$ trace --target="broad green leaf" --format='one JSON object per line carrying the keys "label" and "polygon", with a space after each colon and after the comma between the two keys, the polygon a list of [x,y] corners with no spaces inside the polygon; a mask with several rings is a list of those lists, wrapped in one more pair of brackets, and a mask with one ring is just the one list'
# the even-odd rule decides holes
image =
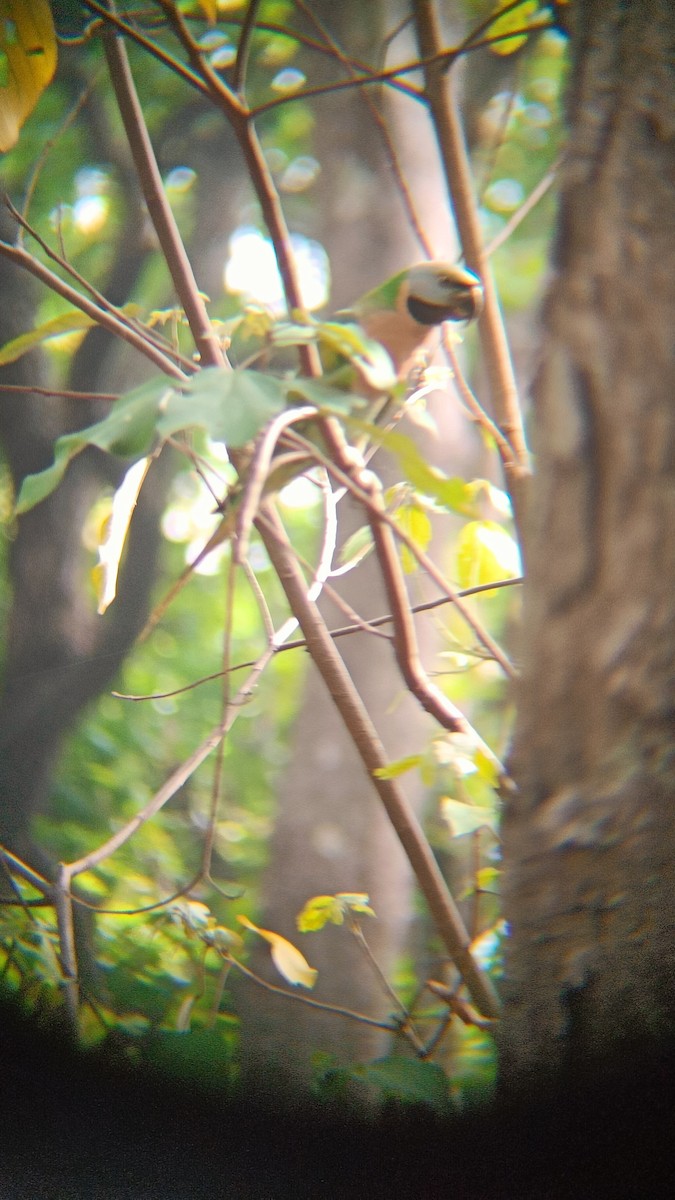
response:
{"label": "broad green leaf", "polygon": [[37,474],[27,476],[23,481],[16,504],[18,514],[28,511],[52,492],[61,480],[69,463],[88,445],[94,445],[103,450],[125,457],[141,456],[148,451],[153,439],[157,412],[161,403],[173,394],[165,376],[151,379],[114,403],[108,416],[102,421],[80,432],[63,436],[56,441],[54,463],[49,468]]}
{"label": "broad green leaf", "polygon": [[220,441],[231,447],[238,448],[252,440],[268,421],[286,406],[286,387],[282,381],[252,370],[232,370],[216,367],[208,367],[200,371],[179,391],[174,392],[160,411],[157,430],[161,436],[168,436],[187,428],[197,426],[205,429],[214,441]]}
{"label": "broad green leaf", "polygon": [[368,893],[339,893],[335,895],[318,895],[308,900],[296,919],[297,926],[300,932],[306,932],[320,930],[329,922],[338,925],[342,925],[347,911],[362,915],[376,916],[374,910],[370,907]]}
{"label": "broad green leaf", "polygon": [[518,547],[513,537],[496,522],[488,521],[475,521],[465,525],[458,540],[457,549],[457,576],[459,584],[463,588],[492,583],[504,578],[517,578],[521,572],[521,563]]}
{"label": "broad green leaf", "polygon": [[422,758],[422,755],[410,755],[388,764],[384,767],[375,769],[372,773],[375,777],[383,779],[390,779],[397,778],[410,770],[419,766]]}
{"label": "broad green leaf", "polygon": [[0,151],[7,151],[16,143],[22,126],[53,76],[57,59],[56,38],[48,0],[3,0],[0,10]]}
{"label": "broad green leaf", "polygon": [[232,371],[220,368],[205,368],[180,387],[163,376],[157,376],[117,400],[104,420],[75,434],[65,435],[56,442],[54,463],[43,472],[27,477],[22,484],[17,503],[17,513],[25,512],[51,493],[61,480],[70,461],[89,444],[123,457],[140,457],[148,452],[156,435],[164,438],[190,427],[203,427],[214,440],[236,448],[243,446],[257,435],[269,419],[285,407],[288,388],[286,383],[253,371]]}
{"label": "broad green leaf", "polygon": [[367,402],[363,397],[355,393],[340,390],[331,384],[330,380],[321,378],[314,380],[299,377],[292,380],[284,381],[283,385],[290,404],[297,404],[298,401],[315,405],[320,412],[333,413],[339,416],[346,416],[361,408],[365,407]]}
{"label": "broad green leaf", "polygon": [[302,986],[309,989],[314,986],[318,973],[316,969],[310,967],[302,954],[293,944],[276,932],[264,929],[257,926],[245,916],[239,914],[237,918],[242,925],[256,932],[268,942],[271,948],[271,954],[274,964],[281,975],[293,986]]}
{"label": "broad green leaf", "polygon": [[452,838],[468,834],[482,828],[486,827],[496,834],[496,818],[493,808],[471,805],[446,796],[441,798],[440,805],[441,813],[449,828]]}

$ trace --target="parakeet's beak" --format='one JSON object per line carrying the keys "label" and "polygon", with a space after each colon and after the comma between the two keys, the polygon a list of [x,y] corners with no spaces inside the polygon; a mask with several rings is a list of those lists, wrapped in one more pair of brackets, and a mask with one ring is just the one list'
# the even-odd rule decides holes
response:
{"label": "parakeet's beak", "polygon": [[406,302],[408,311],[415,321],[424,326],[436,326],[448,320],[457,321],[471,321],[479,315],[483,306],[483,289],[480,279],[473,272],[453,264],[437,262],[427,262],[411,268],[408,275],[408,291]]}

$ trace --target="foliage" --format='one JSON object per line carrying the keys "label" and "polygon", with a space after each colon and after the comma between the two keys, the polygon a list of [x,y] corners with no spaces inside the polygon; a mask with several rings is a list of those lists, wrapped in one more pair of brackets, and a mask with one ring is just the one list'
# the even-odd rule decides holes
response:
{"label": "foliage", "polygon": [[[267,852],[275,782],[284,763],[300,676],[298,657],[284,652],[286,602],[306,630],[321,634],[320,616],[284,592],[288,551],[269,533],[270,498],[277,496],[293,547],[314,565],[312,586],[318,595],[327,573],[315,550],[316,505],[291,510],[283,487],[308,472],[315,492],[347,488],[362,506],[364,527],[341,552],[349,566],[374,553],[387,581],[394,641],[407,685],[415,657],[406,589],[432,570],[443,591],[441,689],[416,673],[416,693],[445,726],[419,753],[394,762],[379,761],[371,745],[364,762],[390,812],[406,813],[399,778],[419,770],[435,806],[427,836],[462,881],[457,899],[471,936],[473,976],[451,969],[431,997],[417,979],[408,1005],[392,989],[391,1035],[408,1053],[347,1069],[323,1062],[321,1088],[328,1095],[352,1085],[437,1110],[485,1085],[492,1071],[490,989],[498,955],[481,962],[480,934],[499,935],[497,787],[505,772],[499,756],[509,734],[502,673],[509,663],[496,642],[517,612],[508,594],[521,569],[509,495],[485,479],[457,479],[428,464],[409,430],[426,421],[425,394],[439,379],[411,388],[398,378],[387,353],[357,326],[309,317],[280,201],[309,204],[315,171],[309,141],[318,119],[310,80],[294,64],[303,43],[287,3],[261,3],[249,28],[240,5],[186,5],[127,6],[121,25],[133,70],[143,69],[142,119],[153,137],[184,101],[186,87],[198,93],[200,123],[229,123],[245,150],[257,203],[255,221],[274,244],[285,294],[282,315],[225,295],[207,302],[179,257],[197,212],[191,180],[152,184],[148,160],[137,175],[162,250],[141,272],[133,299],[120,306],[103,303],[95,288],[118,251],[126,204],[117,172],[90,160],[66,77],[48,88],[3,169],[7,187],[15,193],[27,183],[20,223],[37,244],[30,266],[48,286],[33,326],[0,350],[0,363],[11,363],[41,342],[62,381],[86,330],[99,323],[147,354],[152,376],[112,400],[105,418],[55,440],[53,464],[23,479],[15,514],[40,506],[88,446],[149,467],[168,440],[182,457],[165,517],[165,529],[182,525],[182,539],[167,545],[150,636],[124,664],[116,697],[104,696],[72,737],[57,778],[54,809],[34,822],[38,841],[69,867],[57,924],[45,882],[6,857],[16,906],[0,910],[4,982],[36,1010],[56,1010],[73,964],[64,959],[63,938],[72,917],[70,886],[79,882],[96,914],[96,959],[105,976],[104,1000],[80,1005],[70,986],[71,1015],[88,1041],[121,1034],[130,1052],[189,1078],[206,1079],[209,1064],[231,1076],[237,1029],[227,982],[232,970],[251,974],[238,924],[267,940],[285,982],[311,989],[317,974],[288,939],[255,923],[258,873]],[[492,156],[491,181],[483,192],[481,213],[506,304],[530,303],[543,260],[547,216],[533,211],[528,233],[503,238],[557,153],[557,102],[564,64],[558,35],[530,32],[553,24],[545,6],[521,3],[483,25],[493,51],[521,56],[520,90],[494,99],[484,118],[485,144],[477,148],[478,166]],[[455,384],[510,485],[521,451],[501,431],[521,419],[493,397],[490,413],[471,395],[453,350],[440,386]],[[329,922],[367,947],[360,919],[375,916],[365,893],[310,897],[297,921],[300,932],[319,934]],[[87,75],[103,68],[100,37],[111,17],[81,26],[82,44],[67,48]],[[451,572],[430,560],[432,519],[460,521]],[[102,103],[107,122],[125,102],[123,75],[107,32],[111,90]],[[401,480],[385,493],[360,456],[378,451],[396,462]],[[84,530],[91,561],[106,543],[97,509]],[[450,1086],[437,1058],[449,1028],[457,1031]],[[409,70],[387,78],[433,108],[430,91],[409,84]],[[461,925],[437,930],[442,956],[451,958]],[[134,504],[129,504],[109,571],[115,579]],[[377,83],[379,72],[352,62],[346,75]],[[329,686],[336,662],[309,647]],[[168,265],[179,303],[166,305],[163,276]],[[470,618],[456,587],[478,592]],[[471,47],[471,35],[462,47],[443,47],[450,63]],[[59,154],[59,170],[49,171],[51,139]],[[436,883],[417,875],[428,902]],[[387,399],[384,425],[372,396]],[[168,193],[178,222],[161,207]],[[167,583],[181,583],[165,607]],[[239,686],[242,662],[253,682]],[[341,64],[329,39],[323,49]]]}

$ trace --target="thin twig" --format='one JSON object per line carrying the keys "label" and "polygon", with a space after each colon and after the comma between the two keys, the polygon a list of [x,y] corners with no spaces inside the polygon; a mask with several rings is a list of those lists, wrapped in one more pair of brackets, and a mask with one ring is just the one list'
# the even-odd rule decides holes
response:
{"label": "thin twig", "polygon": [[[425,91],[437,138],[459,234],[467,263],[481,278],[484,290],[484,307],[478,327],[496,421],[513,451],[512,460],[503,463],[507,486],[511,494],[515,520],[522,537],[525,526],[527,485],[529,477],[529,458],[525,440],[516,383],[494,281],[483,247],[481,227],[473,190],[471,169],[456,104],[442,68],[436,63],[424,66]],[[414,0],[415,26],[422,59],[428,61],[442,51],[442,39],[434,0]]]}
{"label": "thin twig", "polygon": [[393,828],[400,840],[445,945],[478,1008],[487,1015],[496,1016],[499,1011],[499,1001],[490,979],[481,969],[471,953],[468,935],[454,900],[451,896],[425,835],[396,780],[386,778],[387,756],[361,698],[330,635],[319,610],[307,597],[303,577],[275,510],[268,504],[257,519],[256,524],[289,602],[308,644],[308,648],[349,733],[366,771],[381,799]]}
{"label": "thin twig", "polygon": [[184,383],[187,377],[173,361],[153,344],[110,312],[91,301],[73,288],[23,248],[0,241],[0,255],[12,261],[44,283],[49,289],[61,296],[100,325],[133,347],[162,370],[166,374]]}
{"label": "thin twig", "polygon": [[243,19],[235,61],[232,73],[232,90],[236,93],[243,93],[246,81],[246,76],[251,46],[252,37],[255,29],[258,10],[260,6],[260,0],[249,0],[248,6]]}
{"label": "thin twig", "polygon": [[102,32],[103,45],[112,84],[145,201],[158,237],[164,258],[189,324],[194,341],[203,363],[223,367],[229,365],[211,324],[171,208],[168,202],[129,65],[125,46],[119,35],[106,26]]}

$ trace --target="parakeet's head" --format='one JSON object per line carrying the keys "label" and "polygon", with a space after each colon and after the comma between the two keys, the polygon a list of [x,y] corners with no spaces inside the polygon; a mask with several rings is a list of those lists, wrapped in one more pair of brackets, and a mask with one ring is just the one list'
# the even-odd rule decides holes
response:
{"label": "parakeet's head", "polygon": [[424,326],[436,326],[448,320],[458,321],[474,319],[479,315],[483,306],[483,289],[479,278],[472,271],[440,260],[417,264],[407,270],[406,306],[409,313],[415,321]]}
{"label": "parakeet's head", "polygon": [[446,321],[469,321],[479,315],[483,305],[483,289],[480,279],[468,269],[443,261],[430,261],[417,264],[398,273],[379,287],[369,292],[354,305],[352,312],[368,336],[381,343],[389,354],[398,374],[405,375],[409,370],[412,356],[427,345],[434,329]]}

